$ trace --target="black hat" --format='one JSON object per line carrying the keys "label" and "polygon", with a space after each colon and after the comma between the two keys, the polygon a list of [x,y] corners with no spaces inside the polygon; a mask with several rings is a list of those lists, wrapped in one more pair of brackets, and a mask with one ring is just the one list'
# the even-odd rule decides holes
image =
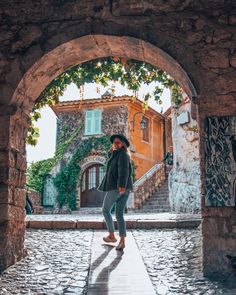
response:
{"label": "black hat", "polygon": [[120,134],[113,134],[110,138],[111,143],[113,143],[113,142],[115,138],[119,138],[121,141],[125,143],[128,148],[130,145],[129,141],[128,140],[124,135]]}

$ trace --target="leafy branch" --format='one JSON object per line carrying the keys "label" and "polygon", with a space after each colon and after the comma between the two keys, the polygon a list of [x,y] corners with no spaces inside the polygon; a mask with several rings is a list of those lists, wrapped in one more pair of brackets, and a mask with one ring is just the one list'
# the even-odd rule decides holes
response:
{"label": "leafy branch", "polygon": [[31,121],[32,123],[29,129],[27,144],[36,145],[39,135],[38,129],[34,126],[34,122],[40,118],[39,110],[44,106],[50,106],[59,102],[59,97],[62,96],[68,85],[72,83],[80,87],[88,83],[95,83],[107,87],[109,81],[118,82],[123,86],[125,86],[134,92],[134,97],[136,96],[136,92],[140,89],[142,83],[148,85],[153,82],[158,83],[153,92],[145,94],[143,105],[144,110],[148,108],[148,100],[153,96],[157,103],[162,104],[161,98],[164,88],[169,88],[172,92],[172,99],[176,105],[182,100],[182,91],[178,84],[165,72],[145,62],[119,57],[109,57],[94,60],[75,66],[64,72],[56,78],[42,91],[35,104],[31,116]]}

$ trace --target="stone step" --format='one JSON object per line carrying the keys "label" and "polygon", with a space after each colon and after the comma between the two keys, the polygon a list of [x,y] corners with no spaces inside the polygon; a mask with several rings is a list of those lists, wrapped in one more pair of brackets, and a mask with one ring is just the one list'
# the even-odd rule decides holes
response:
{"label": "stone step", "polygon": [[163,194],[168,195],[169,193],[168,189],[167,191],[157,191],[152,194],[154,195],[158,195],[162,194],[163,196]]}
{"label": "stone step", "polygon": [[148,209],[140,209],[139,212],[142,213],[164,213],[172,211],[170,209],[166,209],[162,208],[163,209],[150,209],[152,210]]}
{"label": "stone step", "polygon": [[149,196],[151,197],[146,200],[149,201],[147,200],[152,200],[161,199],[159,200],[163,199],[168,200],[169,198],[168,194],[167,196],[161,196],[157,195],[159,196],[155,195],[157,196],[151,195],[153,196]]}
{"label": "stone step", "polygon": [[156,212],[168,212],[170,211],[170,207],[149,207],[151,208],[146,207],[139,210],[142,210],[147,211],[151,213]]}
{"label": "stone step", "polygon": [[149,199],[144,203],[148,204],[146,203],[160,202],[169,202],[169,199],[167,198],[151,198]]}
{"label": "stone step", "polygon": [[158,204],[156,203],[154,204],[146,204],[148,205],[144,204],[143,207],[144,208],[159,208],[170,207],[169,203]]}
{"label": "stone step", "polygon": [[150,197],[150,198],[146,200],[146,201],[143,205],[139,210],[139,212],[147,212],[152,213],[150,212],[157,213],[166,212],[170,212],[169,193],[168,185],[168,181],[164,182],[159,188],[156,189]]}
{"label": "stone step", "polygon": [[169,203],[164,203],[160,204],[155,203],[153,204],[142,205],[144,206],[141,208],[166,208],[164,207],[170,208],[170,207]]}
{"label": "stone step", "polygon": [[146,201],[149,202],[147,201],[151,201],[155,200],[153,201],[158,200],[167,200],[170,198],[168,196],[164,197],[165,196],[154,196],[156,197],[152,196]]}

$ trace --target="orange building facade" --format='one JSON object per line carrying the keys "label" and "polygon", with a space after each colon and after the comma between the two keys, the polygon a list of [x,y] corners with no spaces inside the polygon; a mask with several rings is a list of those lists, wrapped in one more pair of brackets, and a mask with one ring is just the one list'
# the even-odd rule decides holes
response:
{"label": "orange building facade", "polygon": [[[57,116],[60,113],[67,113],[71,112],[98,109],[102,110],[101,119],[102,123],[101,134],[111,135],[113,133],[124,133],[129,140],[131,145],[130,148],[132,160],[133,160],[136,167],[136,179],[139,178],[153,166],[164,158],[164,154],[168,149],[168,137],[170,138],[170,132],[167,127],[168,121],[168,117],[156,111],[150,107],[143,113],[142,101],[136,98],[135,100],[130,96],[121,96],[119,97],[104,97],[101,99],[85,99],[76,101],[62,102],[52,107]],[[111,123],[109,119],[104,120],[103,113],[105,111],[114,113],[114,110],[118,115],[121,106],[127,109],[127,115],[122,117],[117,116],[118,124],[116,128],[114,128],[112,133],[110,127],[108,131],[104,125],[110,125]],[[144,129],[141,128],[142,118],[145,125]],[[114,121],[114,115],[112,119]]]}
{"label": "orange building facade", "polygon": [[[156,164],[162,161],[165,154],[169,149],[171,135],[169,126],[171,126],[169,117],[159,113],[150,107],[144,113],[142,106],[143,102],[130,96],[125,96],[115,97],[103,94],[102,98],[77,100],[60,102],[52,107],[58,119],[58,125],[57,136],[60,142],[65,142],[78,128],[79,131],[66,151],[65,155],[62,160],[63,165],[70,159],[74,151],[82,145],[83,141],[88,139],[92,141],[96,138],[105,136],[110,137],[113,133],[123,134],[129,139],[131,156],[135,169],[135,181],[141,177]],[[100,206],[102,201],[103,196],[98,198],[99,193],[96,189],[105,172],[104,167],[106,161],[104,156],[106,152],[103,148],[87,155],[79,164],[81,167],[82,180],[77,192],[77,207],[95,206]],[[51,174],[53,176],[60,171],[60,163],[52,169]],[[45,198],[45,205],[49,202],[52,206],[55,204],[56,196],[54,196],[52,201]],[[52,195],[53,188],[49,189],[50,183],[44,187],[49,191],[48,195]]]}

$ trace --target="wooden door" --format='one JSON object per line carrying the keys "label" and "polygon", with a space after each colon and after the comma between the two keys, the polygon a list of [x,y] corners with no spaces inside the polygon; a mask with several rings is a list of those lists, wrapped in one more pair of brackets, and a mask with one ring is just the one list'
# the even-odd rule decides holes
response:
{"label": "wooden door", "polygon": [[104,199],[105,193],[103,192],[98,191],[97,188],[99,185],[105,174],[105,169],[103,168],[105,167],[100,164],[96,164],[87,168],[84,172],[82,176],[81,191],[81,202],[80,206],[83,207],[101,207]]}

